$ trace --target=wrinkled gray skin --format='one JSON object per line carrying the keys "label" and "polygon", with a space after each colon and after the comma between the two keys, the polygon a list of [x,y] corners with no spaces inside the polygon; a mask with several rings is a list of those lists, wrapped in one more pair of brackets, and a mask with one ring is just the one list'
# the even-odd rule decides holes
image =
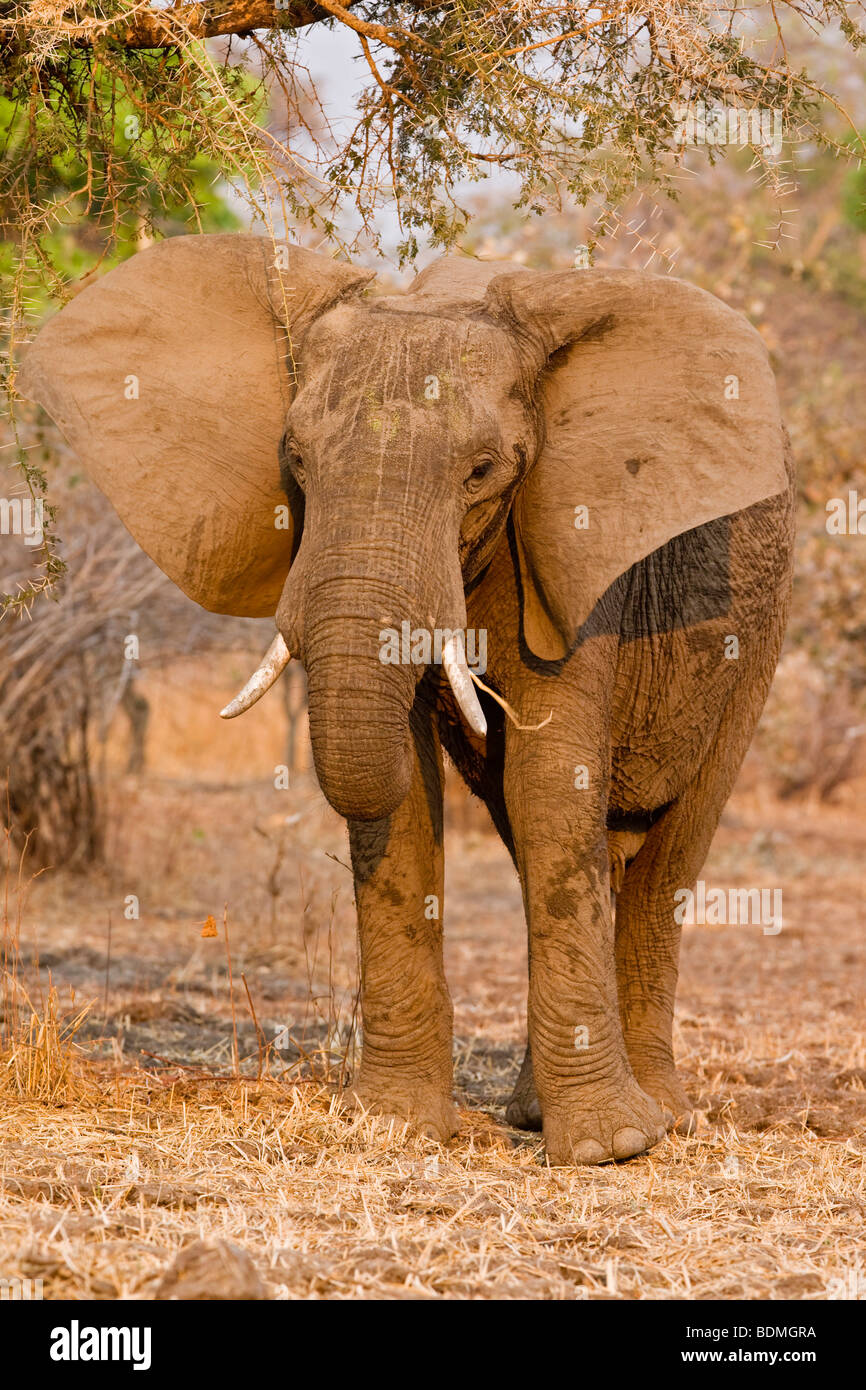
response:
{"label": "wrinkled gray skin", "polygon": [[[290,409],[285,444],[286,487],[303,516],[303,537],[276,616],[279,630],[308,671],[310,728],[317,774],[328,801],[348,819],[361,939],[364,1050],[355,1092],[363,1105],[408,1118],[442,1141],[456,1130],[452,1093],[452,1010],[442,968],[442,922],[428,917],[431,895],[443,903],[442,747],[489,810],[520,875],[530,936],[529,1050],[507,1115],[513,1123],[543,1130],[551,1163],[594,1163],[640,1153],[693,1113],[675,1072],[671,1038],[679,943],[671,908],[675,889],[694,884],[768,691],[782,639],[790,579],[791,491],[676,537],[614,581],[584,626],[570,655],[558,662],[535,659],[522,638],[520,581],[508,518],[512,496],[538,453],[540,425],[532,391],[538,367],[517,335],[477,316],[431,318],[406,299],[342,304],[317,320],[305,338],[300,389]],[[413,627],[471,627],[488,631],[488,682],[530,726],[554,715],[542,730],[519,729],[486,694],[480,695],[489,725],[486,753],[461,718],[440,666],[382,665],[379,633],[408,619]],[[447,409],[419,409],[430,373],[449,380]],[[571,794],[578,765],[589,770],[589,792]],[[740,659],[725,660],[725,637],[738,634]],[[587,1028],[589,1047],[575,1047],[575,1029]]]}

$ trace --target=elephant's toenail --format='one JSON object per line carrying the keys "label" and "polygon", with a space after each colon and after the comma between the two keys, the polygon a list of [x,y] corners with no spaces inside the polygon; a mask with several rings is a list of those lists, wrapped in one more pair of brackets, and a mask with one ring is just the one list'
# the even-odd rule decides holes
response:
{"label": "elephant's toenail", "polygon": [[[633,1127],[623,1127],[616,1131],[613,1137],[613,1154],[616,1159],[624,1159],[645,1151],[649,1144],[647,1137],[644,1133]],[[661,1129],[655,1138],[657,1139],[665,1132]]]}
{"label": "elephant's toenail", "polygon": [[573,1159],[576,1164],[588,1164],[593,1165],[601,1163],[610,1158],[600,1143],[591,1139],[586,1139],[573,1144]]}

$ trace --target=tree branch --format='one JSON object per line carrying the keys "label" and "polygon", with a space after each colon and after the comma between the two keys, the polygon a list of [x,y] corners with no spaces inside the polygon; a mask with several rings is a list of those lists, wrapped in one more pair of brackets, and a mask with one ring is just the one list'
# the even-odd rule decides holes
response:
{"label": "tree branch", "polygon": [[[332,17],[329,10],[309,0],[285,0],[283,7],[278,7],[274,0],[209,0],[205,3],[175,4],[166,9],[151,8],[146,1],[130,7],[126,13],[108,18],[91,18],[78,22],[52,14],[49,27],[58,36],[77,46],[92,44],[96,37],[107,36],[128,48],[139,49],[169,47],[184,40],[209,38],[228,35],[244,35],[254,30],[296,30]],[[31,26],[36,17],[32,9],[29,18]],[[357,0],[345,0],[345,9]]]}

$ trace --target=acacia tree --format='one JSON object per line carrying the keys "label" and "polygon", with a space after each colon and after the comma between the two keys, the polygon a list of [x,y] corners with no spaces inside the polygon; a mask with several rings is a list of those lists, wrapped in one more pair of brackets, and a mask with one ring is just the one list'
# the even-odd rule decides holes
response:
{"label": "acacia tree", "polygon": [[[828,101],[840,111],[835,147],[849,158],[862,152],[862,141],[841,129],[842,109],[788,50],[804,40],[863,44],[862,4],[839,0],[770,0],[769,4],[688,0],[614,0],[596,7],[557,3],[381,0],[226,0],[156,6],[148,0],[0,0],[0,281],[4,294],[8,384],[14,386],[15,347],[49,296],[62,299],[68,290],[68,245],[71,237],[80,251],[76,273],[136,249],[138,238],[206,227],[213,169],[248,203],[251,217],[279,235],[306,224],[346,249],[345,215],[352,212],[354,237],[378,246],[377,216],[386,201],[397,211],[400,262],[414,259],[422,236],[433,246],[450,247],[466,228],[465,187],[500,170],[509,173],[516,206],[534,214],[569,200],[595,206],[597,234],[610,227],[618,204],[640,183],[673,193],[676,168],[687,152],[680,112],[687,103],[778,112],[788,138],[833,142],[819,116]],[[367,78],[349,126],[333,129],[301,57],[300,35],[311,26],[352,30]],[[62,570],[50,524],[46,526],[39,577],[10,601],[26,607]],[[785,201],[784,163],[755,148],[757,175],[772,182]],[[45,479],[19,452],[27,487],[41,496]]]}
{"label": "acacia tree", "polygon": [[[15,589],[0,601],[0,776],[10,766],[6,800],[15,831],[41,862],[88,860],[99,852],[101,820],[90,777],[88,728],[118,692],[116,616],[161,580],[137,550],[87,525],[73,548],[61,607],[39,606],[33,627],[11,622],[43,594],[57,596],[62,569],[38,450],[22,447],[14,387],[16,352],[52,301],[62,303],[83,276],[105,268],[153,237],[243,225],[233,207],[245,201],[248,219],[276,236],[312,229],[345,253],[357,242],[380,245],[380,210],[389,203],[399,224],[398,259],[413,261],[422,240],[444,249],[459,240],[469,222],[466,189],[481,180],[506,173],[515,206],[527,215],[573,202],[592,207],[596,238],[616,224],[618,206],[639,185],[675,195],[678,167],[690,149],[681,114],[692,102],[737,112],[772,111],[790,141],[811,137],[851,159],[863,144],[800,56],[807,39],[861,46],[860,5],[838,0],[770,0],[770,4],[708,3],[703,0],[611,0],[596,7],[514,0],[502,4],[415,0],[276,0],[175,0],[0,0],[0,281],[5,394],[12,408],[0,434],[4,463],[17,459],[23,485],[43,507],[43,545],[26,553],[26,566],[0,565],[0,586]],[[324,101],[303,63],[303,33],[311,27],[351,31],[365,78],[350,123],[331,127]],[[754,172],[778,194],[780,235],[789,185],[785,161],[757,142]],[[26,442],[54,446],[53,427],[28,417]],[[654,255],[652,238],[630,226],[630,236]],[[727,150],[722,143],[705,149],[711,159]]]}

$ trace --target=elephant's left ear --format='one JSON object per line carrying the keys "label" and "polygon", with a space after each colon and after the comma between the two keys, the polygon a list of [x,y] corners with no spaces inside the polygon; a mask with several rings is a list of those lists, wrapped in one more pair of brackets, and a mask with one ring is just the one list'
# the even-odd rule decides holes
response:
{"label": "elephant's left ear", "polygon": [[299,538],[299,518],[287,512],[287,498],[281,484],[279,456],[304,335],[317,316],[364,286],[372,274],[303,248],[244,233],[177,236],[140,251],[86,288],[42,328],[26,354],[18,381],[19,390],[47,410],[137,542],[185,593],[211,611],[244,616],[273,615]]}
{"label": "elephant's left ear", "polygon": [[787,487],[782,427],[775,384],[763,342],[744,317],[712,296],[680,280],[632,271],[587,269],[572,272],[505,276],[491,282],[486,307],[518,336],[529,372],[538,371],[537,394],[543,412],[544,440],[538,458],[516,500],[513,513],[523,591],[524,636],[531,651],[543,659],[558,660],[570,650],[595,604],[617,577],[678,534],[777,494]]}

